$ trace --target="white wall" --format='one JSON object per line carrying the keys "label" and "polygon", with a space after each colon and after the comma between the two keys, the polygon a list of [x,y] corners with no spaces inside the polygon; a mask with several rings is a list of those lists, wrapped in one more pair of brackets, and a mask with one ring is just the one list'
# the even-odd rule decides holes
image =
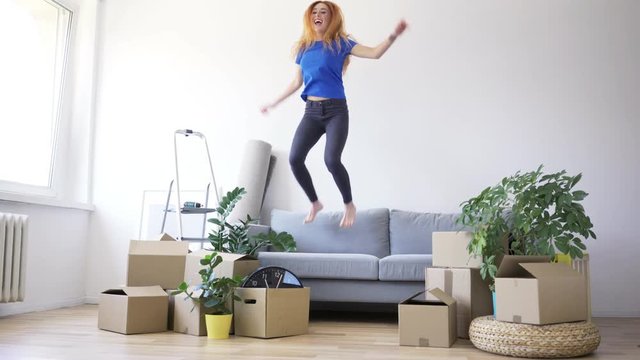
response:
{"label": "white wall", "polygon": [[[566,170],[571,174],[584,173],[580,188],[590,193],[584,204],[595,225],[598,240],[587,242],[592,256],[593,309],[596,315],[640,315],[638,307],[640,268],[633,265],[640,256],[640,248],[634,233],[635,205],[640,200],[638,150],[640,103],[640,3],[633,1],[504,0],[390,1],[342,0],[348,32],[365,45],[374,45],[386,37],[400,18],[406,18],[411,27],[380,61],[354,59],[344,80],[351,113],[350,137],[343,158],[351,176],[355,203],[360,209],[383,207],[436,212],[456,212],[463,201],[518,170],[531,170],[543,163],[548,171]],[[287,159],[291,137],[304,109],[296,94],[267,117],[259,115],[258,106],[279,94],[289,82],[295,67],[289,51],[301,32],[301,17],[308,1],[237,1],[233,2],[145,0],[108,0],[101,3],[100,54],[97,100],[94,187],[95,215],[93,219],[87,287],[90,301],[102,290],[124,282],[128,241],[137,235],[143,189],[164,189],[173,177],[172,133],[177,128],[193,128],[208,135],[219,182],[227,189],[233,188],[241,149],[247,139],[257,138],[270,142],[279,159],[266,200],[263,217],[273,208],[305,211],[308,203],[289,171]],[[307,162],[324,205],[330,210],[340,210],[340,196],[322,161],[323,139],[310,155]],[[194,162],[193,172],[207,168]]]}
{"label": "white wall", "polygon": [[12,202],[0,201],[0,212],[23,214],[29,216],[28,242],[26,248],[26,279],[25,298],[24,302],[0,303],[0,316],[78,305],[85,302],[85,285],[87,241],[89,226],[90,212],[83,210],[24,204]]}

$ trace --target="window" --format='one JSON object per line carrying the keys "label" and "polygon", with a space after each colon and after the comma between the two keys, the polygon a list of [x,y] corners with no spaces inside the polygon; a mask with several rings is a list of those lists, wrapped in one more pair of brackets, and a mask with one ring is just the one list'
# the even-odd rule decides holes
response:
{"label": "window", "polygon": [[61,118],[66,63],[69,47],[72,12],[57,2],[49,0],[2,0],[0,4],[0,48],[2,52],[0,59],[0,158],[0,190],[24,193],[53,195],[52,180],[55,160],[57,132]]}

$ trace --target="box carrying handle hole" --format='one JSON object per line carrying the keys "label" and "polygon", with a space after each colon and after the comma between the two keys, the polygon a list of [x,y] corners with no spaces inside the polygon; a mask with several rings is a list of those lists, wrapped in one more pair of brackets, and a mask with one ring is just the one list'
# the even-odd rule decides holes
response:
{"label": "box carrying handle hole", "polygon": [[245,299],[244,302],[246,304],[256,304],[257,301],[254,299]]}

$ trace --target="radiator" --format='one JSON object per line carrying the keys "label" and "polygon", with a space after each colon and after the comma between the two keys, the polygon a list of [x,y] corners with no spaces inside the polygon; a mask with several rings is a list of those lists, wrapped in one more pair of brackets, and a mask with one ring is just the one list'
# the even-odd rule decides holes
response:
{"label": "radiator", "polygon": [[28,216],[8,213],[0,213],[0,302],[4,303],[9,302],[23,301],[25,292],[26,249],[28,232]]}

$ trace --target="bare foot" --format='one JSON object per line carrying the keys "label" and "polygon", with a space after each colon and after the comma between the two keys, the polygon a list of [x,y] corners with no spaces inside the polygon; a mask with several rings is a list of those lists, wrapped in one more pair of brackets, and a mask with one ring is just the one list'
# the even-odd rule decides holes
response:
{"label": "bare foot", "polygon": [[353,224],[355,222],[356,212],[356,208],[352,201],[351,203],[345,204],[345,209],[343,217],[340,223],[340,227],[345,228],[350,228]]}
{"label": "bare foot", "polygon": [[304,223],[308,223],[313,222],[315,218],[317,213],[321,211],[323,209],[323,205],[319,201],[315,201],[314,203],[313,201],[310,211],[306,217],[305,216]]}

